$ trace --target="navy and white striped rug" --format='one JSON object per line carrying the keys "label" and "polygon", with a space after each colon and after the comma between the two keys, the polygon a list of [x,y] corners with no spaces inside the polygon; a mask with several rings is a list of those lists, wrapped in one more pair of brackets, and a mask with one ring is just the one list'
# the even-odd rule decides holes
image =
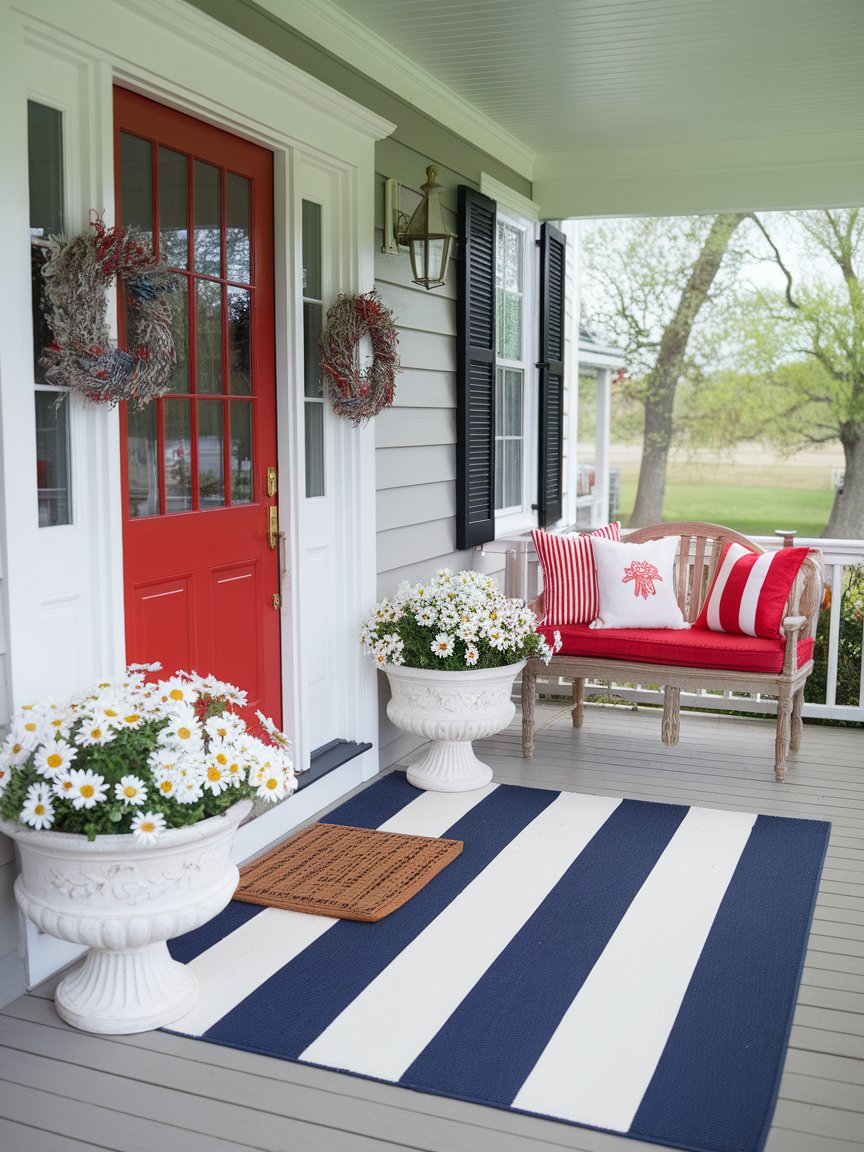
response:
{"label": "navy and white striped rug", "polygon": [[327,816],[330,822],[463,840],[463,853],[407,904],[375,925],[233,903],[208,925],[171,943],[172,955],[194,968],[202,986],[198,1006],[170,1029],[230,1046],[688,1149],[745,1152],[762,1148],[773,1112],[830,824],[819,822],[509,786],[452,794],[417,791],[397,772],[376,783]]}

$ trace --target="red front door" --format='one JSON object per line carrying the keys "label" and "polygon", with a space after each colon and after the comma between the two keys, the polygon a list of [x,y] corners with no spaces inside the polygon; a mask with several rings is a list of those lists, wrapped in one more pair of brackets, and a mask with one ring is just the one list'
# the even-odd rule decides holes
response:
{"label": "red front door", "polygon": [[141,409],[122,404],[121,435],[125,602],[127,660],[134,662],[160,661],[167,673],[182,668],[213,674],[248,691],[250,704],[280,722],[279,560],[268,536],[270,511],[275,505],[276,441],[273,269],[273,155],[260,147],[122,89],[114,89],[117,220],[152,237],[154,249],[178,274],[179,290],[172,298],[177,362],[170,393]]}

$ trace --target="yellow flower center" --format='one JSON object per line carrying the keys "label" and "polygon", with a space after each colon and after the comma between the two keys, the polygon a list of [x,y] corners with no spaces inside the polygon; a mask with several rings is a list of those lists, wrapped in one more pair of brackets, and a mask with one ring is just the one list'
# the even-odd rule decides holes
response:
{"label": "yellow flower center", "polygon": [[23,746],[19,743],[13,744],[13,754],[17,755],[23,750]]}
{"label": "yellow flower center", "polygon": [[222,775],[221,771],[215,766],[210,766],[208,770],[208,779],[212,781],[217,781],[221,779]]}
{"label": "yellow flower center", "polygon": [[51,725],[57,728],[61,727],[63,723],[63,718],[56,718],[51,721]]}
{"label": "yellow flower center", "polygon": [[48,767],[52,769],[59,768],[63,762],[62,756],[57,753],[52,753],[47,758],[46,762]]}
{"label": "yellow flower center", "polygon": [[143,821],[139,826],[140,830],[145,833],[150,833],[155,831],[155,824],[151,821]]}
{"label": "yellow flower center", "polygon": [[124,717],[124,722],[130,724],[137,723],[141,717],[137,714],[131,714]]}
{"label": "yellow flower center", "polygon": [[89,798],[93,796],[95,791],[94,787],[90,784],[85,784],[81,785],[80,791],[81,795],[86,798]]}
{"label": "yellow flower center", "polygon": [[173,784],[170,780],[166,780],[161,782],[159,786],[161,791],[164,793],[170,793],[173,789]]}
{"label": "yellow flower center", "polygon": [[25,729],[31,732],[36,730],[37,726],[34,722],[29,722],[25,724]]}
{"label": "yellow flower center", "polygon": [[45,806],[42,804],[36,804],[34,807],[34,813],[39,816],[44,815],[45,811]]}
{"label": "yellow flower center", "polygon": [[227,765],[228,760],[226,754],[219,752],[215,758],[218,763],[223,766]]}
{"label": "yellow flower center", "polygon": [[124,789],[124,795],[129,798],[132,798],[137,795],[137,788],[128,784]]}
{"label": "yellow flower center", "polygon": [[275,778],[271,777],[266,782],[267,788],[273,790],[278,786],[278,782]]}
{"label": "yellow flower center", "polygon": [[103,733],[101,728],[92,728],[90,733],[90,737],[95,740],[98,740],[102,738]]}
{"label": "yellow flower center", "polygon": [[119,714],[116,711],[110,708],[103,709],[105,715],[111,717],[115,717]]}
{"label": "yellow flower center", "polygon": [[184,698],[184,693],[181,689],[177,688],[172,688],[168,694],[170,698],[176,701],[182,701]]}
{"label": "yellow flower center", "polygon": [[177,737],[184,740],[191,738],[191,732],[188,728],[184,727],[180,727],[177,731]]}
{"label": "yellow flower center", "polygon": [[64,780],[61,784],[62,789],[65,791],[70,791],[73,786],[71,780]]}

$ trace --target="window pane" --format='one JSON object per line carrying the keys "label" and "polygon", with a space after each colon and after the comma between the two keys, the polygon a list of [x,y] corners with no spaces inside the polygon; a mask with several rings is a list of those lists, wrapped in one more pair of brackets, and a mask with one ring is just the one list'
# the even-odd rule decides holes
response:
{"label": "window pane", "polygon": [[199,505],[201,509],[224,506],[225,502],[223,439],[223,405],[221,401],[211,402],[201,401],[197,406],[198,430],[198,455]]}
{"label": "window pane", "polygon": [[166,399],[164,405],[165,445],[164,450],[166,513],[189,511],[192,507],[191,443],[190,400]]}
{"label": "window pane", "polygon": [[322,395],[319,339],[322,331],[322,305],[316,304],[304,303],[303,310],[304,334],[304,392],[307,397],[318,397]]}
{"label": "window pane", "polygon": [[514,370],[505,371],[505,433],[509,436],[522,436],[523,411],[522,373]]}
{"label": "window pane", "polygon": [[221,393],[223,388],[222,373],[222,289],[220,284],[209,281],[195,281],[196,303],[196,370],[197,392],[202,393]]}
{"label": "window pane", "polygon": [[172,325],[176,360],[176,364],[170,380],[170,390],[176,392],[190,392],[189,373],[189,301],[188,297],[191,281],[185,277],[178,277],[179,283],[177,290],[171,297]]}
{"label": "window pane", "polygon": [[303,296],[308,299],[318,300],[322,299],[321,254],[321,206],[304,200],[302,212],[302,250],[303,272]]}
{"label": "window pane", "polygon": [[250,291],[230,286],[227,290],[228,304],[228,334],[229,346],[228,355],[229,377],[229,391],[235,395],[251,395],[250,336]]}
{"label": "window pane", "polygon": [[39,527],[54,526],[71,523],[71,505],[68,468],[69,452],[68,433],[68,395],[38,390],[35,394],[36,414],[37,477]]}
{"label": "window pane", "polygon": [[504,495],[505,507],[513,507],[521,505],[522,499],[521,487],[522,481],[522,440],[513,439],[504,441],[505,465],[505,490]]}
{"label": "window pane", "polygon": [[231,461],[231,504],[249,503],[253,500],[252,481],[252,406],[250,402],[232,401],[230,405]]}
{"label": "window pane", "polygon": [[247,283],[251,281],[250,266],[250,211],[251,193],[249,180],[233,173],[226,173],[226,274],[228,279],[242,281]]}
{"label": "window pane", "polygon": [[152,243],[153,217],[153,193],[152,148],[150,142],[122,131],[120,142],[121,157],[122,221],[124,225],[131,225],[142,232],[148,241]]}
{"label": "window pane", "polygon": [[131,518],[157,515],[159,511],[158,496],[158,446],[156,417],[157,407],[154,402],[139,410],[129,404],[127,410],[127,452],[129,487],[129,514]]}
{"label": "window pane", "polygon": [[305,476],[307,497],[316,497],[325,495],[324,478],[324,407],[322,402],[306,400],[305,405]]}
{"label": "window pane", "polygon": [[185,270],[188,266],[188,224],[187,215],[188,169],[186,156],[164,147],[159,147],[160,256],[168,265]]}
{"label": "window pane", "polygon": [[198,273],[215,276],[221,276],[221,235],[222,217],[221,194],[221,170],[196,159],[194,163],[194,253],[195,269]]}
{"label": "window pane", "polygon": [[64,229],[63,204],[62,114],[57,110],[32,102],[28,102],[29,215],[31,240],[31,288],[34,352],[34,378],[37,383],[45,380],[45,370],[40,363],[43,349],[54,340],[44,315],[45,292],[42,274],[46,251],[43,245],[48,236],[62,233]]}
{"label": "window pane", "polygon": [[64,226],[63,214],[62,115],[58,110],[28,101],[28,114],[29,212],[31,235],[35,234],[41,237],[62,233]]}

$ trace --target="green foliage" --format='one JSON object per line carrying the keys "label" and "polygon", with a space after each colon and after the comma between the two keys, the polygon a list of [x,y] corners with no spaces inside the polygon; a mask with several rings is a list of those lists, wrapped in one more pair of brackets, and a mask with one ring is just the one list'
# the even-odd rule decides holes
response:
{"label": "green foliage", "polygon": [[[851,566],[846,570],[840,609],[840,621],[838,639],[838,657],[835,700],[838,705],[857,706],[859,702],[860,678],[862,663],[862,627],[864,623],[864,566]],[[805,700],[824,704],[826,697],[830,610],[826,608],[821,612],[814,647],[814,667],[805,687]]]}

